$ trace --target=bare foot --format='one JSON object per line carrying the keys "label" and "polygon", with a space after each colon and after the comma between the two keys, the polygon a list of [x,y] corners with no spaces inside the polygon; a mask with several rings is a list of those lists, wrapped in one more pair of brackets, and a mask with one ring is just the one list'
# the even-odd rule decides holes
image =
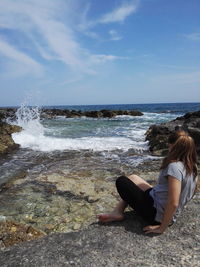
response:
{"label": "bare foot", "polygon": [[124,217],[123,213],[111,212],[112,213],[105,214],[101,214],[97,215],[97,216],[99,220],[99,222],[106,223],[106,222],[121,221],[125,218]]}

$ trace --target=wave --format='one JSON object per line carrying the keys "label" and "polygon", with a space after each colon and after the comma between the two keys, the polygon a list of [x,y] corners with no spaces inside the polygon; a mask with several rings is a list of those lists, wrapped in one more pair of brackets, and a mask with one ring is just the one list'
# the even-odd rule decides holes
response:
{"label": "wave", "polygon": [[22,127],[23,131],[19,133],[15,133],[12,135],[15,142],[23,148],[28,148],[34,150],[47,152],[57,150],[63,151],[64,150],[82,150],[105,151],[111,151],[118,150],[127,151],[132,148],[136,152],[140,151],[142,152],[148,150],[148,142],[145,142],[145,133],[150,125],[163,122],[169,120],[174,119],[176,115],[174,114],[165,113],[160,114],[158,113],[144,112],[144,115],[139,117],[134,117],[123,115],[110,119],[106,118],[97,119],[80,117],[82,118],[68,118],[58,117],[54,119],[40,121],[40,109],[37,107],[29,107],[25,105],[22,105],[16,112],[16,121],[12,122]]}
{"label": "wave", "polygon": [[129,138],[117,137],[93,137],[71,138],[55,138],[51,137],[34,135],[29,133],[25,131],[21,131],[23,132],[12,134],[13,138],[16,143],[20,144],[22,148],[29,148],[35,150],[46,152],[57,150],[85,150],[102,151],[106,151],[121,150],[126,151],[130,149],[138,150],[142,151],[148,148],[147,142],[135,142]]}
{"label": "wave", "polygon": [[[37,107],[33,108],[23,105],[16,111],[16,120],[14,123],[22,127],[23,129],[20,133],[16,133],[12,134],[13,140],[23,148],[27,148],[39,151],[48,152],[56,150],[82,150],[105,151],[121,150],[126,151],[130,149],[145,151],[148,147],[147,142],[143,141],[142,135],[143,137],[144,131],[136,130],[126,134],[121,135],[115,130],[115,135],[109,136],[98,136],[96,131],[95,136],[85,136],[77,138],[69,138],[65,136],[59,137],[52,136],[57,132],[63,130],[61,124],[57,125],[55,129],[46,128],[41,124],[40,117],[40,109]],[[51,136],[45,136],[45,131],[47,134],[51,134]],[[99,133],[103,134],[101,133],[102,129],[99,129]],[[134,140],[133,136],[134,134],[136,138]]]}

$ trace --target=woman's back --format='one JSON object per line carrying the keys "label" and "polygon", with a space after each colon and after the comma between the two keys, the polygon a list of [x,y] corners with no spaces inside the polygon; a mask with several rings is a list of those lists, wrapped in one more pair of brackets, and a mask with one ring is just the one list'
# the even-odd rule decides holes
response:
{"label": "woman's back", "polygon": [[173,162],[169,164],[166,168],[161,170],[158,181],[158,184],[154,187],[150,193],[154,200],[154,205],[157,210],[156,220],[161,221],[167,201],[168,193],[168,176],[172,176],[173,177],[181,182],[181,191],[180,196],[179,205],[175,214],[173,218],[173,221],[175,221],[178,215],[179,215],[183,208],[189,200],[193,197],[196,186],[197,181],[197,177],[194,177],[193,173],[191,174],[187,174],[186,169],[181,161],[176,161],[178,162]]}

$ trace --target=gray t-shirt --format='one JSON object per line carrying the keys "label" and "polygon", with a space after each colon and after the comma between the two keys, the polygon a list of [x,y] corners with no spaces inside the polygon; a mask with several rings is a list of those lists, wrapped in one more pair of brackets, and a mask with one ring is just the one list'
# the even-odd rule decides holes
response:
{"label": "gray t-shirt", "polygon": [[173,217],[172,221],[174,222],[184,207],[187,202],[193,197],[196,186],[197,181],[197,177],[196,176],[195,180],[193,175],[186,175],[186,170],[182,162],[178,161],[179,162],[174,162],[169,164],[167,168],[162,170],[161,171],[159,175],[158,183],[150,192],[150,194],[154,201],[154,206],[157,210],[157,213],[155,219],[156,221],[161,222],[163,217],[165,207],[167,202],[168,194],[168,176],[172,176],[180,181],[181,181],[181,191],[180,195],[179,204],[175,214]]}

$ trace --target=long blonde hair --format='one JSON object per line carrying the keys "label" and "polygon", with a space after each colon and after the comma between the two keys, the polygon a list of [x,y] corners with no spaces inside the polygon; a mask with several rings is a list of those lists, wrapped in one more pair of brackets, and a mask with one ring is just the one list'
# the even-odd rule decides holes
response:
{"label": "long blonde hair", "polygon": [[193,140],[191,136],[189,136],[186,132],[182,130],[178,130],[170,135],[168,139],[168,143],[171,145],[171,149],[170,149],[168,154],[164,159],[161,166],[161,170],[167,167],[169,163],[180,161],[183,163],[186,169],[186,173],[189,174],[193,174],[195,178],[197,174],[197,155],[195,145]]}

